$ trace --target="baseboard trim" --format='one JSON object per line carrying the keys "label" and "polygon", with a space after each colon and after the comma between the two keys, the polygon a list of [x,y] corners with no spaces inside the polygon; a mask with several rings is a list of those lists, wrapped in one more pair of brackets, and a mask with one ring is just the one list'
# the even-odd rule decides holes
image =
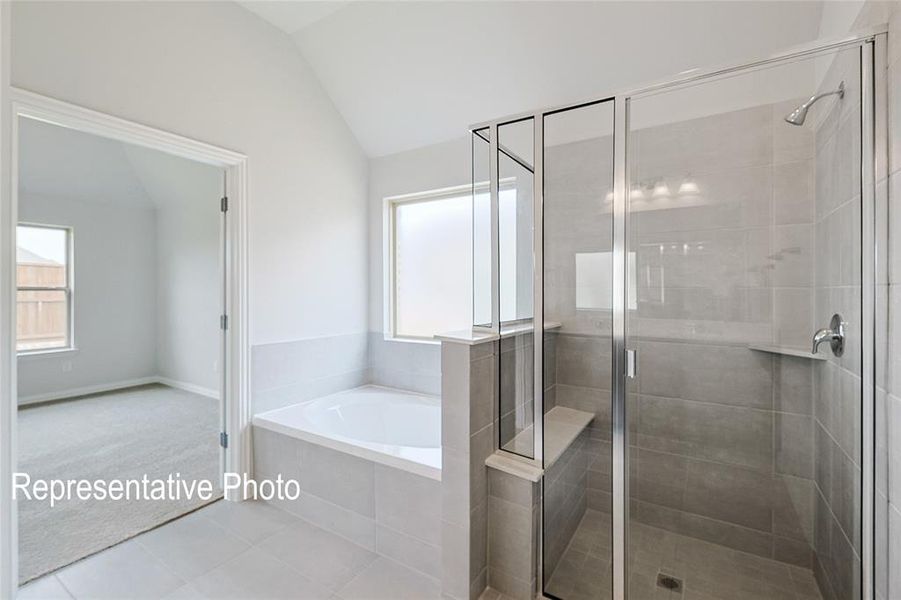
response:
{"label": "baseboard trim", "polygon": [[219,398],[219,394],[217,390],[193,384],[172,379],[160,376],[156,378],[156,382],[175,388],[212,398]]}
{"label": "baseboard trim", "polygon": [[218,398],[219,394],[216,390],[160,376],[151,376],[119,381],[58,391],[19,398],[18,407],[67,399],[72,399],[88,395],[157,383],[185,391],[212,398]]}
{"label": "baseboard trim", "polygon": [[19,406],[72,398],[93,394],[160,382],[157,376],[150,376],[95,385],[69,389],[23,397],[18,398]]}

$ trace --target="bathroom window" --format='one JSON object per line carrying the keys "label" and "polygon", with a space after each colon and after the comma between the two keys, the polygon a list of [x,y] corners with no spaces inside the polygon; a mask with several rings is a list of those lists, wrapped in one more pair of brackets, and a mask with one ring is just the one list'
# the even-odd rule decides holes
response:
{"label": "bathroom window", "polygon": [[19,354],[37,353],[70,348],[72,337],[71,236],[71,228],[30,224],[17,226],[16,251],[17,273],[17,328],[16,349]]}
{"label": "bathroom window", "polygon": [[[489,268],[491,259],[489,246],[473,245],[473,204],[480,206],[489,203],[487,182],[473,199],[470,185],[385,199],[386,232],[385,267],[387,289],[385,324],[386,338],[429,341],[437,334],[470,329],[473,323],[473,307],[489,303],[491,298],[473,299],[473,264],[480,268]],[[516,289],[517,198],[515,186],[503,183],[499,195],[499,217],[501,221],[500,254],[501,315],[503,322],[519,319]]]}
{"label": "bathroom window", "polygon": [[388,298],[385,330],[390,338],[414,340],[432,340],[435,334],[449,331],[467,329],[471,326],[472,263],[472,198],[469,186],[386,199],[387,232],[386,265]]}

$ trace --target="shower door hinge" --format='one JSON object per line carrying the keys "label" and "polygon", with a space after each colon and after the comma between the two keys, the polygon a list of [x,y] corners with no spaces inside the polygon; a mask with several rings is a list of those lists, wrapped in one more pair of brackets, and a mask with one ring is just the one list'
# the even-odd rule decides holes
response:
{"label": "shower door hinge", "polygon": [[220,327],[223,331],[228,329],[228,318],[226,314],[222,314],[220,317]]}
{"label": "shower door hinge", "polygon": [[228,211],[228,197],[224,195],[221,199],[220,206],[221,212],[223,212],[224,213]]}
{"label": "shower door hinge", "polygon": [[625,374],[627,378],[634,379],[637,377],[638,368],[637,359],[637,350],[626,349],[625,352]]}
{"label": "shower door hinge", "polygon": [[223,448],[228,448],[228,434],[225,432],[220,432],[219,438],[220,446]]}

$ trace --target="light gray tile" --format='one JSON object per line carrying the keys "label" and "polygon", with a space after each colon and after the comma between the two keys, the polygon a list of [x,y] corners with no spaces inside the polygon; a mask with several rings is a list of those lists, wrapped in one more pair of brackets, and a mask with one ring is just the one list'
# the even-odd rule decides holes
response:
{"label": "light gray tile", "polygon": [[489,485],[489,492],[491,496],[525,507],[531,507],[538,500],[536,486],[532,482],[495,469],[488,469]]}
{"label": "light gray tile", "polygon": [[605,369],[596,368],[600,365],[611,364],[611,350],[608,336],[582,336],[558,334],[556,350],[557,372],[557,382],[570,385],[610,390],[610,373]]}
{"label": "light gray tile", "polygon": [[812,260],[813,246],[813,224],[798,224],[778,226],[774,229],[773,238],[773,250],[771,261],[774,267],[773,272],[773,285],[777,287],[810,287],[813,283],[813,264]]}
{"label": "light gray tile", "polygon": [[360,571],[376,559],[376,554],[337,535],[301,521],[289,529],[267,539],[260,544],[259,548],[269,555],[285,563],[317,585],[330,590],[335,591],[352,579]]}
{"label": "light gray tile", "polygon": [[488,527],[489,570],[500,569],[510,573],[518,573],[525,579],[532,568],[532,538],[531,534],[532,512],[531,508],[512,503],[492,496],[489,500]]}
{"label": "light gray tile", "polygon": [[256,426],[252,426],[254,475],[258,482],[263,479],[270,479],[275,480],[279,474],[285,479],[292,479],[299,480],[300,474],[300,455],[299,442],[294,438]]}
{"label": "light gray tile", "polygon": [[488,566],[488,560],[489,542],[488,538],[489,530],[488,503],[484,502],[474,507],[470,513],[469,550],[469,581],[473,583]]}
{"label": "light gray tile", "polygon": [[813,294],[808,288],[776,288],[774,292],[774,325],[775,337],[774,342],[779,345],[791,348],[806,348],[810,341],[814,325],[812,318]]}
{"label": "light gray tile", "polygon": [[337,534],[369,550],[375,550],[375,518],[368,517],[325,500],[320,497],[302,492],[298,501],[287,508],[302,518],[319,527]]}
{"label": "light gray tile", "polygon": [[256,600],[261,598],[282,599],[319,599],[326,600],[331,597],[331,593],[311,581],[287,565],[257,548],[251,548],[214,570],[193,580],[191,585],[208,598],[239,598],[249,600]]}
{"label": "light gray tile", "polygon": [[474,434],[471,439],[470,460],[469,466],[470,474],[470,508],[486,501],[488,492],[487,471],[485,461],[494,451],[494,439],[493,426],[489,426]]}
{"label": "light gray tile", "polygon": [[[814,190],[813,164],[810,159],[774,166],[773,192],[774,216],[776,225],[813,223]],[[808,151],[813,149],[811,143],[808,147]],[[795,128],[803,132],[804,128]],[[780,127],[779,129],[793,129]]]}
{"label": "light gray tile", "polygon": [[311,443],[301,442],[301,454],[300,483],[303,491],[367,517],[375,517],[374,487],[374,463],[351,455]]}
{"label": "light gray tile", "polygon": [[768,411],[685,400],[674,398],[661,398],[653,396],[641,396],[638,435],[638,443],[645,448],[761,469],[771,467],[773,458],[773,414]]}
{"label": "light gray tile", "polygon": [[164,597],[164,600],[202,600],[206,597],[189,584],[185,584],[171,593]]}
{"label": "light gray tile", "polygon": [[682,513],[680,527],[684,535],[760,556],[766,557],[770,556],[772,539],[770,535],[760,531],[690,513]]}
{"label": "light gray tile", "polygon": [[888,570],[889,574],[888,589],[889,599],[901,593],[901,510],[897,505],[893,504],[889,508],[889,561]]}
{"label": "light gray tile", "polygon": [[468,599],[470,579],[470,537],[469,518],[468,513],[465,525],[461,525],[442,521],[442,593],[446,596],[457,599]]}
{"label": "light gray tile", "polygon": [[503,594],[517,600],[529,600],[532,596],[532,583],[500,569],[489,569],[488,585],[497,590]]}
{"label": "light gray tile", "polygon": [[639,372],[639,388],[642,393],[665,397],[676,397],[693,400],[761,408],[772,408],[772,363],[769,355],[744,348],[709,344],[694,344],[642,341],[639,345],[642,366]]}
{"label": "light gray tile", "polygon": [[888,448],[888,497],[891,503],[896,506],[901,506],[901,398],[890,394],[887,399],[887,407],[889,423]]}
{"label": "light gray tile", "polygon": [[73,598],[57,578],[56,575],[51,574],[42,577],[20,588],[16,596],[17,600],[70,600]]}
{"label": "light gray tile", "polygon": [[684,508],[686,512],[768,533],[771,531],[772,491],[773,480],[770,473],[728,465],[698,461],[690,461],[688,466],[684,496]]}
{"label": "light gray tile", "polygon": [[806,415],[799,415],[780,413],[775,413],[775,427],[774,431],[776,459],[776,469],[778,473],[796,476],[809,479],[813,479],[814,458],[813,449],[813,417]]}
{"label": "light gray tile", "polygon": [[379,555],[384,556],[424,574],[436,579],[440,579],[442,575],[441,550],[440,545],[434,545],[385,526],[377,525],[376,534],[376,550]]}
{"label": "light gray tile", "polygon": [[369,382],[369,368],[361,369],[322,377],[276,388],[257,390],[252,391],[252,409],[254,414],[277,409],[340,392],[359,387]]}
{"label": "light gray tile", "polygon": [[468,450],[470,433],[470,368],[469,347],[462,344],[450,343],[442,343],[442,446],[446,448],[454,448],[460,450]]}
{"label": "light gray tile", "polygon": [[441,496],[441,483],[431,479],[390,467],[375,465],[375,516],[377,524],[381,524],[434,545],[440,545]]}
{"label": "light gray tile", "polygon": [[343,600],[436,600],[441,597],[441,588],[439,582],[386,558],[379,558],[365,569],[354,579],[337,592]]}
{"label": "light gray tile", "polygon": [[57,576],[64,586],[75,598],[108,598],[113,599],[162,597],[180,587],[185,582],[173,570],[134,541],[128,541],[76,563],[58,572]]}
{"label": "light gray tile", "polygon": [[297,522],[297,518],[289,513],[263,502],[249,500],[242,502],[230,502],[221,500],[201,510],[201,514],[220,525],[248,543],[255,544],[270,536],[287,528]]}
{"label": "light gray tile", "polygon": [[251,366],[254,391],[277,388],[352,371],[366,370],[368,359],[368,333],[357,333],[267,344],[254,345],[251,351]]}
{"label": "light gray tile", "polygon": [[193,513],[142,535],[136,540],[140,545],[185,580],[198,576],[220,565],[248,548],[249,544],[231,533],[224,528],[199,514]]}
{"label": "light gray tile", "polygon": [[799,540],[803,540],[811,546],[814,540],[814,511],[815,491],[814,482],[808,479],[792,477],[775,477],[773,491],[773,533],[779,536]]}
{"label": "light gray tile", "polygon": [[811,415],[813,411],[813,377],[815,365],[811,360],[781,355],[773,359],[773,379],[774,409],[782,412]]}
{"label": "light gray tile", "polygon": [[496,398],[495,371],[495,360],[492,356],[471,362],[470,373],[471,398],[470,403],[470,419],[469,428],[471,432],[479,431],[490,423],[494,414]]}
{"label": "light gray tile", "polygon": [[459,525],[464,525],[468,526],[471,494],[470,467],[470,453],[468,448],[462,451],[451,448],[442,448],[442,466],[441,499],[442,520]]}

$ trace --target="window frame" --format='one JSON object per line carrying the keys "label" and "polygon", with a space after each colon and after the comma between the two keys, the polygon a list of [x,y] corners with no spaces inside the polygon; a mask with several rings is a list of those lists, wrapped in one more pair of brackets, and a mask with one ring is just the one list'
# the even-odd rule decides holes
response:
{"label": "window frame", "polygon": [[[383,199],[383,339],[387,341],[439,345],[440,341],[430,337],[399,335],[396,330],[397,316],[396,292],[396,209],[400,206],[441,200],[459,197],[468,197],[471,204],[474,200],[474,192],[488,192],[490,183],[485,181],[474,184],[470,183],[442,188],[387,197]],[[515,178],[504,178],[499,182],[501,190],[515,189]],[[476,327],[472,313],[475,299],[470,299],[470,327]],[[513,325],[520,321],[504,321],[502,325]],[[474,213],[471,217],[470,230],[474,225]],[[474,277],[470,264],[470,277]],[[532,319],[522,319],[524,323]],[[436,332],[438,334],[447,332]]]}
{"label": "window frame", "polygon": [[383,314],[384,319],[383,338],[388,341],[437,345],[440,341],[430,337],[403,335],[398,335],[396,328],[397,319],[396,290],[396,220],[396,213],[399,206],[424,203],[452,198],[467,197],[472,201],[472,186],[467,184],[383,198]]}
{"label": "window frame", "polygon": [[55,354],[78,351],[75,343],[74,308],[74,229],[70,226],[23,221],[16,223],[16,248],[18,243],[18,227],[39,228],[56,230],[65,232],[65,263],[66,283],[65,287],[33,286],[20,286],[16,278],[16,294],[20,291],[64,291],[66,299],[66,315],[67,319],[66,336],[66,346],[25,350],[18,350],[18,334],[15,338],[16,350],[16,356],[20,358]]}

